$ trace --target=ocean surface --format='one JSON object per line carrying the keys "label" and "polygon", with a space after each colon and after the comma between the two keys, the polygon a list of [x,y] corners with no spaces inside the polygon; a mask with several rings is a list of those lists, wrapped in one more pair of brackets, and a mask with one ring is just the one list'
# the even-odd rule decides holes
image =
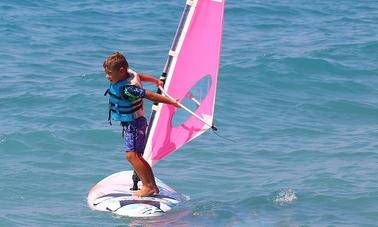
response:
{"label": "ocean surface", "polygon": [[[215,121],[221,135],[236,141],[231,142],[218,137],[210,131],[186,145],[155,166],[155,175],[179,192],[192,198],[162,217],[143,219],[118,217],[106,212],[91,211],[87,206],[86,195],[93,185],[111,173],[131,169],[124,157],[120,127],[107,125],[107,101],[103,94],[108,85],[101,67],[105,57],[115,51],[124,53],[133,69],[158,77],[161,73],[186,1],[156,1],[84,0],[80,1],[26,0],[0,0],[0,161],[0,226],[378,226],[378,1],[274,1],[228,0],[226,6],[222,55],[218,86]],[[146,87],[155,91],[154,86]]]}

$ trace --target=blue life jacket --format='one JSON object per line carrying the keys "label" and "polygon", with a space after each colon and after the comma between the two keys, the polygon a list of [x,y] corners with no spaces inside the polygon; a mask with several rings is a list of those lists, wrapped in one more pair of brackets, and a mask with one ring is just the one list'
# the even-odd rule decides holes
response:
{"label": "blue life jacket", "polygon": [[135,82],[131,80],[134,75],[129,75],[128,79],[120,81],[115,84],[110,84],[109,89],[105,92],[105,96],[109,93],[109,113],[108,120],[111,126],[111,120],[126,122],[134,121],[136,119],[143,116],[144,114],[143,106],[143,102],[142,98],[137,98],[135,99],[126,97],[123,95],[125,86],[130,85],[135,85],[139,86]]}

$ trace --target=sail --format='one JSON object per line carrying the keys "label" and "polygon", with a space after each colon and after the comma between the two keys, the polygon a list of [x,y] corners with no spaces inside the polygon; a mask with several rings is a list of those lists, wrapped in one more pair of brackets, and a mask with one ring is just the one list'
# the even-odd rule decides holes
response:
{"label": "sail", "polygon": [[165,104],[159,104],[153,105],[153,110],[150,121],[148,132],[148,136],[144,153],[144,157],[151,166],[155,164],[169,154],[180,148],[183,145],[205,132],[213,122],[217,81],[220,58],[223,27],[224,5],[224,0],[188,0],[182,18],[170,51],[166,65],[161,79],[165,80],[164,89],[169,95],[177,99],[208,123],[207,125],[191,114],[184,114],[184,110],[175,108],[174,106]]}

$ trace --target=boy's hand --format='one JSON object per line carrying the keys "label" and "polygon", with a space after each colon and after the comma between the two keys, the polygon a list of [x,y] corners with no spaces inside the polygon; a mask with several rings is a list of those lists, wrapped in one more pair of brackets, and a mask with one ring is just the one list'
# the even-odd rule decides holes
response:
{"label": "boy's hand", "polygon": [[157,87],[161,86],[162,88],[164,84],[163,81],[159,80],[158,79],[155,83]]}
{"label": "boy's hand", "polygon": [[173,100],[175,101],[171,104],[173,105],[177,108],[181,108],[179,101],[179,99],[175,99],[177,100]]}

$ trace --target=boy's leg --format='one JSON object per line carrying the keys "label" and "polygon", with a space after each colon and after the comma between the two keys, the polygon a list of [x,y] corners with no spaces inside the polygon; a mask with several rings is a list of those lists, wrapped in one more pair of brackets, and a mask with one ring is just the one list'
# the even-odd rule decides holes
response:
{"label": "boy's leg", "polygon": [[143,184],[143,186],[141,190],[132,195],[139,196],[146,196],[151,195],[155,193],[159,193],[159,190],[155,182],[155,181],[151,166],[145,161],[142,155],[145,145],[145,133],[147,125],[146,119],[144,117],[136,120],[132,123],[124,126],[123,131],[125,141],[126,153],[126,157],[133,167],[135,171],[140,178]]}
{"label": "boy's leg", "polygon": [[140,154],[134,151],[129,151],[125,154],[128,160],[131,164],[143,183],[143,186],[141,190],[135,193],[132,194],[135,196],[147,196],[151,195],[155,193],[159,193],[159,190],[155,182],[154,176],[152,170],[150,166],[143,158]]}

